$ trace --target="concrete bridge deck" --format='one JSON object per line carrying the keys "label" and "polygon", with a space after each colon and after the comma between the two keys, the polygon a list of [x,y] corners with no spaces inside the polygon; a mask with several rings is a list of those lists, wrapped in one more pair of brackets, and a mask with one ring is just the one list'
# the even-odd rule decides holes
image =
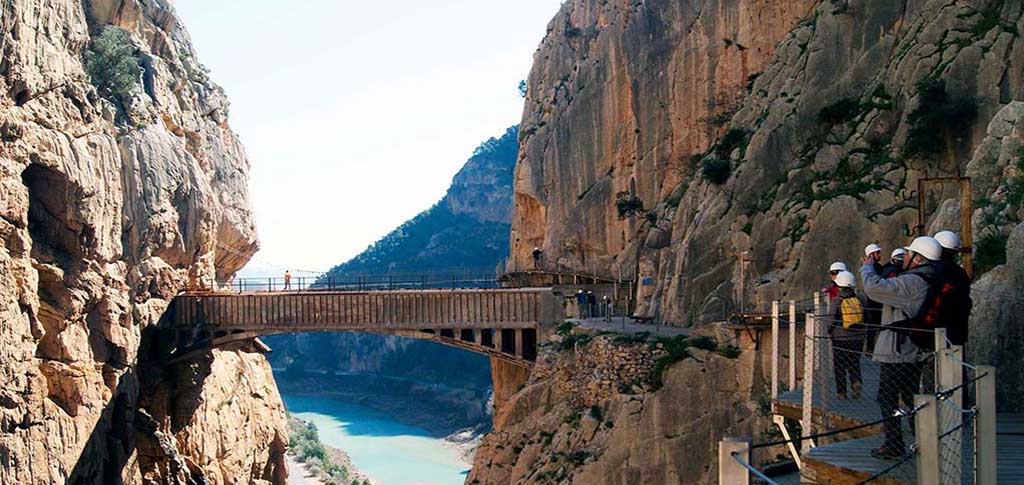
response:
{"label": "concrete bridge deck", "polygon": [[561,299],[552,288],[531,288],[509,289],[490,288],[486,289],[439,289],[352,291],[316,290],[276,292],[224,293],[210,292],[186,293],[174,299],[161,327],[183,334],[188,344],[179,345],[178,351],[188,348],[207,348],[229,342],[271,334],[328,331],[353,331],[381,333],[429,339],[506,359],[526,366],[535,358],[538,336],[542,328],[560,322],[563,317]]}

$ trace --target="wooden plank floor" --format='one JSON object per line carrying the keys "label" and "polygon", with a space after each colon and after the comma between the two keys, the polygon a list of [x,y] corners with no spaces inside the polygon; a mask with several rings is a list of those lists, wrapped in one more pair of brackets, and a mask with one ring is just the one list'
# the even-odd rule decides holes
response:
{"label": "wooden plank floor", "polygon": [[997,474],[998,482],[1004,484],[1013,484],[1024,483],[1024,414],[1011,414],[1007,413],[997,415],[997,449],[998,469]]}
{"label": "wooden plank floor", "polygon": [[[883,437],[878,435],[868,437],[837,442],[827,445],[815,447],[804,455],[805,468],[804,475],[820,483],[855,483],[882,471],[895,463],[871,457],[870,450],[881,446]],[[898,484],[903,483],[913,483],[916,475],[915,459],[910,459],[896,468],[884,474],[880,483]]]}
{"label": "wooden plank floor", "polygon": [[[828,415],[841,417],[843,422],[838,424],[844,427],[849,424],[859,424],[877,420],[881,417],[876,398],[879,385],[879,364],[872,362],[869,358],[862,356],[860,362],[863,384],[863,389],[859,399],[853,399],[849,396],[845,399],[837,399],[835,380],[830,373],[815,379],[816,386],[812,401],[815,408],[821,409],[826,400],[823,392],[827,391]],[[803,388],[780,393],[776,401],[787,407],[801,409],[803,402]]]}

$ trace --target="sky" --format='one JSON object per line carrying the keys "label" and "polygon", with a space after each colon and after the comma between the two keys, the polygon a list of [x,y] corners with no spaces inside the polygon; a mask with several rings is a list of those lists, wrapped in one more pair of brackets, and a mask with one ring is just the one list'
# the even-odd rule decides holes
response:
{"label": "sky", "polygon": [[523,101],[518,92],[518,81],[527,78],[535,52],[561,0],[368,0],[174,0],[174,5],[192,38],[200,62],[211,70],[211,78],[225,89],[230,100],[230,124],[244,143],[251,165],[250,188],[261,248],[241,276],[263,276],[282,272],[323,271],[358,254],[371,243],[442,198],[452,178],[477,145],[520,121]]}

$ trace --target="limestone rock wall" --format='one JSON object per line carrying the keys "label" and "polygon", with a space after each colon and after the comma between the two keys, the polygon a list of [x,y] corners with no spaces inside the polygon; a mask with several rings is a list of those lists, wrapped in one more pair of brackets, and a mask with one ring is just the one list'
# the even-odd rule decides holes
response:
{"label": "limestone rock wall", "polygon": [[[1020,115],[1024,86],[1024,3],[1004,0],[784,1],[723,0],[630,2],[577,0],[564,3],[535,56],[521,128],[511,245],[513,265],[529,265],[532,246],[542,246],[547,264],[601,274],[637,274],[645,282],[637,288],[637,313],[677,325],[706,323],[740,307],[769,311],[771,299],[803,299],[826,282],[824,268],[835,259],[856,265],[866,244],[877,241],[889,250],[910,242],[903,230],[917,227],[918,181],[924,177],[971,176],[976,258],[996,262],[1005,254],[1002,244],[1022,218],[1024,154]],[[960,228],[958,190],[950,186],[927,190],[925,232]],[[976,313],[972,327],[1020,328],[1019,317],[1009,312]],[[977,282],[976,302],[1008,290],[996,276]],[[980,355],[1013,354],[1001,341],[972,341]],[[929,115],[943,121],[928,125]]]}
{"label": "limestone rock wall", "polygon": [[[216,353],[212,362],[192,362],[168,370],[143,367],[145,339],[173,296],[184,287],[203,287],[238,270],[258,247],[247,191],[248,163],[243,148],[227,124],[228,100],[197,61],[187,34],[167,0],[11,1],[0,8],[0,329],[0,482],[23,484],[149,482],[207,478],[219,483],[253,483],[283,478],[284,415],[264,358],[240,348]],[[118,104],[99,96],[83,66],[91,40],[111,23],[128,30],[142,72],[131,95]],[[178,377],[155,387],[150,385],[156,372],[173,372]]]}
{"label": "limestone rock wall", "polygon": [[[833,259],[855,263],[864,244],[877,241],[890,248],[907,243],[901,225],[916,226],[917,179],[970,172],[975,179],[975,234],[993,228],[1004,236],[1020,217],[1019,203],[1005,207],[1010,189],[1003,178],[1014,170],[1021,135],[1013,130],[1018,101],[1024,100],[1024,23],[1021,3],[999,0],[846,1],[757,1],[727,0],[628,2],[566,1],[535,56],[521,130],[511,242],[514,264],[528,264],[533,245],[541,246],[548,263],[600,273],[637,273],[653,283],[640,289],[638,312],[676,324],[701,323],[741,304],[765,309],[772,298],[801,298],[822,283],[822,268]],[[940,81],[949,100],[969,104],[974,112],[948,124],[965,124],[933,153],[912,153],[908,141],[917,122],[912,115],[922,105],[924,80]],[[957,226],[954,189],[929,191],[927,229]],[[730,172],[722,185],[707,181],[701,166],[722,159]],[[646,212],[619,214],[617,203],[635,196]]]}
{"label": "limestone rock wall", "polygon": [[574,350],[544,351],[525,386],[512,395],[506,405],[496,411],[495,428],[480,444],[466,484],[525,484],[558,483],[593,484],[675,483],[717,483],[717,441],[724,436],[762,436],[771,423],[758,411],[754,396],[763,391],[763,378],[755,370],[755,353],[748,349],[736,360],[710,352],[691,348],[692,357],[670,366],[663,374],[663,387],[655,391],[649,384],[656,360],[665,355],[665,351],[648,343],[622,342],[610,336],[598,336]]}

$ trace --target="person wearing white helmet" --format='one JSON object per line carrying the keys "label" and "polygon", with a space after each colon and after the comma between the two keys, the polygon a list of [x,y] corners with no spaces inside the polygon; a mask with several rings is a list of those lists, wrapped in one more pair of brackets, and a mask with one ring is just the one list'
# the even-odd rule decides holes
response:
{"label": "person wearing white helmet", "polygon": [[834,319],[829,328],[833,351],[833,365],[836,384],[836,392],[839,399],[847,399],[847,377],[849,377],[850,395],[853,399],[859,399],[863,386],[860,362],[860,358],[863,348],[865,335],[863,302],[855,292],[856,276],[848,271],[842,271],[836,277],[835,282],[839,290],[838,303],[835,307]]}
{"label": "person wearing white helmet", "polygon": [[961,248],[961,242],[959,237],[955,232],[946,230],[935,234],[934,238],[942,245],[942,267],[946,279],[953,287],[952,293],[951,310],[955,316],[947,328],[947,336],[952,344],[964,346],[968,341],[969,319],[973,304],[970,296],[971,288],[971,278],[963,268],[956,262],[956,257]]}
{"label": "person wearing white helmet", "polygon": [[866,256],[874,259],[878,265],[881,261],[882,247],[875,243],[873,243],[866,246],[864,250]]}
{"label": "person wearing white helmet", "polygon": [[896,275],[902,272],[906,253],[906,248],[896,248],[891,252],[889,263],[883,266],[882,271],[880,274],[883,278],[888,278]]}
{"label": "person wearing white helmet", "polygon": [[[904,262],[904,273],[885,280],[879,275],[872,259],[864,256],[860,270],[866,296],[883,304],[881,326],[874,346],[872,360],[880,364],[880,381],[877,397],[882,417],[892,417],[901,399],[907,403],[911,403],[919,385],[922,366],[922,353],[910,334],[902,330],[909,325],[909,321],[928,309],[925,304],[930,292],[930,288],[940,277],[937,264],[941,258],[942,249],[938,241],[930,237],[918,237],[909,247]],[[883,426],[885,438],[882,446],[872,451],[872,455],[884,459],[896,459],[904,456],[906,451],[903,439],[901,420],[887,420]]]}
{"label": "person wearing white helmet", "polygon": [[848,271],[846,264],[842,262],[835,262],[830,265],[829,270],[831,281],[832,282],[821,290],[821,291],[827,295],[830,301],[838,297],[839,289],[835,283],[835,280],[838,274],[843,271]]}

